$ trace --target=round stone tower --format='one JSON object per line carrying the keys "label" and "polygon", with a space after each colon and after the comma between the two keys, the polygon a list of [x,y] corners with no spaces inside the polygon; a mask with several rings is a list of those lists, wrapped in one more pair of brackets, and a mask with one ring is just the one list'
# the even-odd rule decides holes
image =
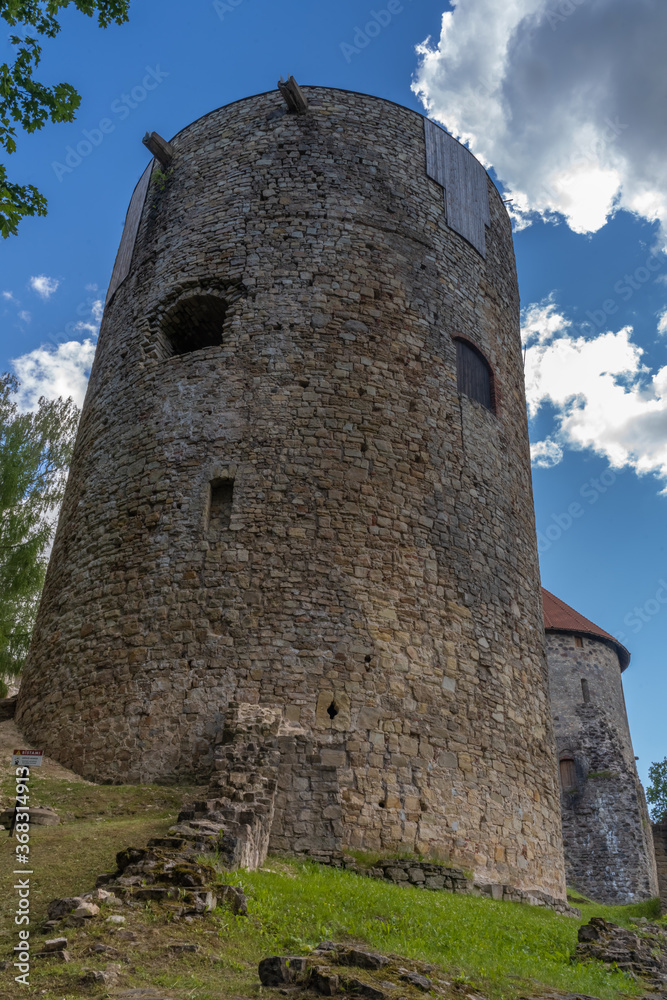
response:
{"label": "round stone tower", "polygon": [[621,675],[630,663],[630,654],[620,642],[547,591],[543,590],[544,615],[552,706],[560,768],[563,834],[567,882],[589,897],[609,904],[624,904],[652,898],[659,894],[651,828],[644,792],[637,773],[627,717]]}
{"label": "round stone tower", "polygon": [[479,163],[444,131],[411,110],[374,97],[323,88],[299,88],[291,85],[215,110],[156,147],[164,165],[151,164],[133,196],[114,272],[18,713],[24,732],[65,764],[98,781],[164,781],[209,770],[230,703],[277,708],[336,777],[345,845],[371,849],[402,847],[465,864],[482,879],[564,895],[559,799],[544,650],[519,328],[519,302],[510,222],[499,194]]}

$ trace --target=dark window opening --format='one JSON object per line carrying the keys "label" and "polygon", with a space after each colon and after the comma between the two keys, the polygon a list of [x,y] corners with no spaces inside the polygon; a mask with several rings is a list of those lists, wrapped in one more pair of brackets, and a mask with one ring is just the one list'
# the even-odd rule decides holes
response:
{"label": "dark window opening", "polygon": [[582,694],[584,703],[586,704],[590,702],[590,692],[588,680],[582,678],[581,681]]}
{"label": "dark window opening", "polygon": [[212,294],[189,295],[178,301],[166,314],[162,323],[162,329],[169,341],[175,355],[182,355],[204,348],[221,345],[223,327],[227,306],[222,298]]}
{"label": "dark window opening", "polygon": [[339,710],[333,700],[327,709],[327,713],[332,721],[339,713]]}
{"label": "dark window opening", "polygon": [[491,369],[481,352],[465,341],[456,338],[457,364],[457,385],[458,391],[481,403],[485,407],[493,412],[495,411]]}
{"label": "dark window opening", "polygon": [[577,787],[576,768],[574,759],[570,757],[565,757],[560,759],[559,765],[560,767],[560,778],[563,791],[571,791]]}
{"label": "dark window opening", "polygon": [[575,646],[579,648],[583,648],[583,640],[581,637],[577,636],[574,638]]}
{"label": "dark window opening", "polygon": [[386,808],[386,802],[384,801],[380,801],[378,804],[379,808]]}
{"label": "dark window opening", "polygon": [[371,655],[366,655],[364,659],[365,659],[365,663],[370,663],[372,658]]}
{"label": "dark window opening", "polygon": [[210,487],[209,527],[214,529],[225,530],[229,528],[232,514],[234,481],[229,479],[216,479],[211,482]]}

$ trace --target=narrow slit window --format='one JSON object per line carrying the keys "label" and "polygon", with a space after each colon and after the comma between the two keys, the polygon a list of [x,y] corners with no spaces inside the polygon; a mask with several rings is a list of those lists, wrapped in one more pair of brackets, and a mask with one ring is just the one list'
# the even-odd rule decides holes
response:
{"label": "narrow slit window", "polygon": [[233,504],[234,481],[229,479],[216,479],[211,482],[211,488],[209,514],[209,528],[216,530],[228,530],[230,526]]}
{"label": "narrow slit window", "polygon": [[459,392],[477,401],[494,413],[493,389],[491,369],[486,360],[480,352],[466,341],[456,339],[457,363],[457,387]]}
{"label": "narrow slit window", "polygon": [[162,330],[170,344],[174,355],[182,355],[205,348],[222,345],[223,327],[227,309],[225,301],[217,295],[209,294],[187,295],[177,302],[166,314],[162,322]]}
{"label": "narrow slit window", "polygon": [[589,683],[587,679],[581,678],[581,683],[583,702],[587,705],[590,701],[590,694]]}
{"label": "narrow slit window", "polygon": [[563,791],[571,791],[577,787],[576,767],[574,759],[570,757],[565,757],[560,759],[559,765],[560,767],[560,778]]}

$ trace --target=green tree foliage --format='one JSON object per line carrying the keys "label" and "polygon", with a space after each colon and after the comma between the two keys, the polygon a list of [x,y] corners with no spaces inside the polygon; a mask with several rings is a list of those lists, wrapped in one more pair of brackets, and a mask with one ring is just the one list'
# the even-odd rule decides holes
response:
{"label": "green tree foliage", "polygon": [[36,412],[20,413],[13,397],[19,387],[16,377],[0,373],[0,696],[7,693],[3,678],[17,675],[21,670],[29,645],[46,568],[46,554],[54,532],[58,508],[62,500],[79,412],[71,399],[40,400]]}
{"label": "green tree foliage", "polygon": [[[56,123],[73,121],[81,99],[74,87],[67,83],[59,83],[50,87],[34,79],[33,73],[40,61],[42,51],[36,36],[55,37],[61,29],[59,12],[73,3],[77,10],[90,17],[96,14],[99,26],[105,28],[112,22],[120,24],[128,19],[129,0],[0,0],[0,17],[19,32],[10,34],[9,41],[13,49],[13,62],[0,64],[0,146],[10,154],[16,150],[16,125],[28,132],[39,130],[49,121]],[[34,185],[20,185],[9,181],[5,167],[0,163],[0,231],[4,238],[16,233],[22,217],[46,214],[46,199]]]}
{"label": "green tree foliage", "polygon": [[646,794],[647,800],[651,807],[651,817],[655,822],[659,822],[667,817],[667,757],[663,761],[652,763],[649,768],[649,779],[651,783],[647,789]]}

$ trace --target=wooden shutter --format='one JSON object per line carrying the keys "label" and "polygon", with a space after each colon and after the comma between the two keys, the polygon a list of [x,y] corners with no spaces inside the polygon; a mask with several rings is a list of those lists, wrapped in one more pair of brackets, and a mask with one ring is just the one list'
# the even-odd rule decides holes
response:
{"label": "wooden shutter", "polygon": [[575,789],[577,785],[576,770],[575,761],[571,758],[562,758],[559,763],[560,765],[560,774],[563,791],[567,791]]}
{"label": "wooden shutter", "polygon": [[456,339],[457,357],[457,383],[458,391],[476,400],[490,410],[493,410],[491,386],[491,373],[487,363],[481,354],[464,341]]}

